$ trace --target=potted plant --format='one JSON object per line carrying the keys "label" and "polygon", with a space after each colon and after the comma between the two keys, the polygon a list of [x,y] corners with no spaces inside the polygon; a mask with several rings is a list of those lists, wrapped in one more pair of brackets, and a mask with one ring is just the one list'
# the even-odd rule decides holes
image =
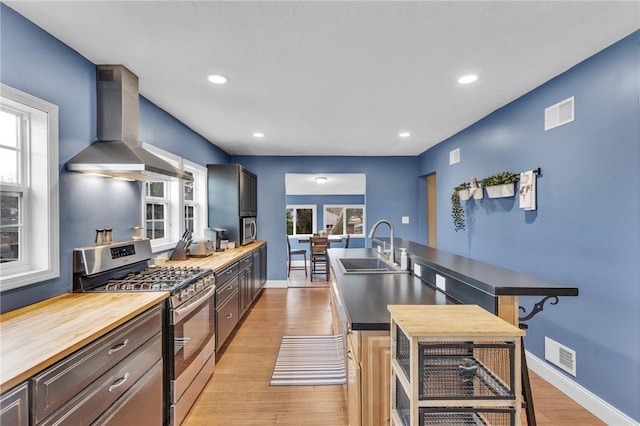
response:
{"label": "potted plant", "polygon": [[509,171],[505,171],[485,178],[481,181],[482,186],[486,188],[489,199],[490,198],[512,197],[515,193],[515,183],[518,179],[518,175]]}
{"label": "potted plant", "polygon": [[466,184],[462,184],[454,187],[451,197],[452,211],[452,216],[454,224],[454,230],[456,231],[465,229],[465,217],[464,210],[461,204],[460,191],[466,189]]}

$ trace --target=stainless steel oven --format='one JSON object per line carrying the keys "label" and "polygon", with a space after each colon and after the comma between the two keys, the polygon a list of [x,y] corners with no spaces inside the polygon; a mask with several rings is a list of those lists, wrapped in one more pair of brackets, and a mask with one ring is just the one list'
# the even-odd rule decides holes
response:
{"label": "stainless steel oven", "polygon": [[257,239],[257,217],[241,217],[240,240],[240,244],[243,245],[249,244]]}
{"label": "stainless steel oven", "polygon": [[204,297],[193,304],[173,310],[169,332],[169,341],[173,342],[173,360],[170,374],[171,380],[170,399],[172,403],[170,409],[170,424],[179,425],[184,419],[195,401],[214,371],[215,363],[215,286],[211,286]]}
{"label": "stainless steel oven", "polygon": [[215,365],[215,278],[211,270],[194,267],[148,267],[148,261],[152,255],[149,240],[138,240],[74,250],[74,292],[168,291],[167,328],[165,344],[164,394],[165,400],[164,423],[174,426],[180,425],[214,371]]}

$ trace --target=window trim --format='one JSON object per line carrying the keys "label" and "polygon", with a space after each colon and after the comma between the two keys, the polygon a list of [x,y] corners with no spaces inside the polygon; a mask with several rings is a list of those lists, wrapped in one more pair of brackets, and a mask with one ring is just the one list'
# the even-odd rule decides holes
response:
{"label": "window trim", "polygon": [[195,205],[195,215],[193,237],[202,237],[204,234],[204,230],[207,226],[208,222],[207,184],[207,168],[203,166],[183,158],[183,170],[193,174],[194,176],[194,194],[195,202],[186,204],[183,196],[183,201],[181,218],[184,224],[184,205]]}
{"label": "window trim", "polygon": [[[185,228],[184,219],[184,188],[181,180],[170,180],[166,182],[169,202],[169,226],[165,233],[165,238],[155,242],[151,239],[152,252],[156,253],[173,249],[177,243]],[[202,215],[202,222],[208,223],[208,205],[206,188],[207,168],[150,144],[146,142],[142,142],[141,146],[146,150],[163,159],[181,170],[190,169],[197,172],[201,184],[197,186],[197,192],[198,200],[202,200],[196,210],[197,214]],[[141,220],[146,234],[146,191],[142,191],[141,202]],[[193,237],[202,237],[204,233],[204,226],[195,223]],[[200,222],[197,217],[195,222]]]}
{"label": "window trim", "polygon": [[21,184],[26,185],[29,194],[36,190],[38,197],[29,197],[28,211],[25,211],[25,240],[29,253],[28,266],[0,266],[0,292],[22,287],[60,277],[59,200],[59,107],[56,105],[1,83],[0,84],[0,103],[31,115],[30,125],[28,131],[29,145],[26,149],[29,167],[24,170],[24,176],[27,181]]}
{"label": "window trim", "polygon": [[[366,204],[324,204],[322,208],[323,218],[323,226],[326,231],[326,220],[327,208],[343,208],[343,215],[345,215],[347,209],[362,209],[363,214],[362,219],[362,233],[358,234],[348,234],[352,237],[360,238],[361,237],[365,237],[366,221]],[[339,234],[342,235],[347,235],[346,232]],[[342,231],[347,231],[344,227]],[[345,226],[346,228],[346,221]]]}
{"label": "window trim", "polygon": [[[294,209],[293,226],[293,233],[289,236],[293,237],[310,236],[317,232],[317,205],[313,204],[293,204],[289,205],[286,205],[285,214],[285,221],[286,219],[286,211],[290,209]],[[312,234],[300,234],[296,233],[296,213],[295,213],[297,209],[312,209]]]}

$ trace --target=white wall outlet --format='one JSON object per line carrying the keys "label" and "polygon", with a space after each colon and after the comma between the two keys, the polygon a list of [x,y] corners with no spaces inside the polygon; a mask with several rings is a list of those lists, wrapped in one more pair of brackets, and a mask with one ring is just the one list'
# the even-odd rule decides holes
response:
{"label": "white wall outlet", "polygon": [[408,224],[410,223],[410,219],[409,216],[402,216],[402,224]]}
{"label": "white wall outlet", "polygon": [[413,272],[415,276],[420,277],[421,277],[421,265],[414,263],[413,266]]}
{"label": "white wall outlet", "polygon": [[438,274],[436,274],[436,287],[441,290],[446,292],[446,278]]}

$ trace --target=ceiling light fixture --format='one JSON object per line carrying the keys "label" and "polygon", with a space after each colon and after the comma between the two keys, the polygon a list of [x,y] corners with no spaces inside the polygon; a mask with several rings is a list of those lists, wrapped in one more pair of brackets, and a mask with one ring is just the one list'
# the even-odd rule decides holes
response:
{"label": "ceiling light fixture", "polygon": [[407,138],[412,134],[409,132],[401,132],[397,135],[401,138]]}
{"label": "ceiling light fixture", "polygon": [[228,82],[228,78],[225,76],[218,74],[209,74],[207,78],[209,82],[213,83],[214,84],[224,84]]}
{"label": "ceiling light fixture", "polygon": [[474,82],[478,79],[478,76],[474,74],[469,74],[471,75],[466,75],[458,79],[458,83],[463,84],[468,84]]}
{"label": "ceiling light fixture", "polygon": [[254,137],[259,138],[263,138],[264,136],[264,134],[260,132],[254,132],[253,135]]}
{"label": "ceiling light fixture", "polygon": [[327,177],[323,176],[316,176],[315,179],[316,183],[320,184],[324,184],[328,179]]}

